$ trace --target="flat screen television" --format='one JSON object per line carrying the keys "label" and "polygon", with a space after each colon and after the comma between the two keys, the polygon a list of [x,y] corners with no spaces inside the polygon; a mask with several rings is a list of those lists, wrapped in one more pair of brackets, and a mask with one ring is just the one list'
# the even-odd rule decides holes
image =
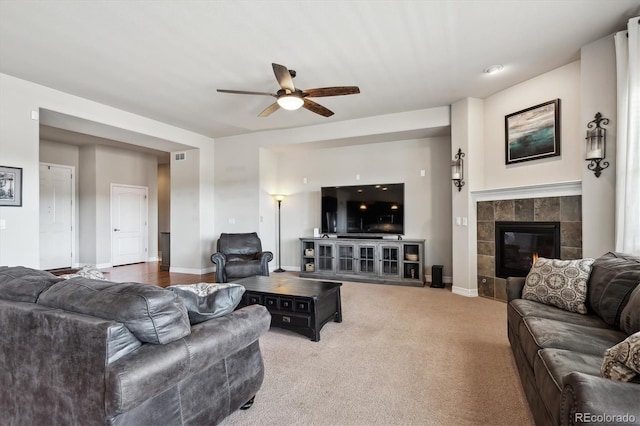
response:
{"label": "flat screen television", "polygon": [[389,184],[344,186],[321,187],[322,222],[321,229],[323,234],[331,234],[353,236],[358,234],[367,236],[376,235],[395,234],[400,235],[404,234],[404,183]]}

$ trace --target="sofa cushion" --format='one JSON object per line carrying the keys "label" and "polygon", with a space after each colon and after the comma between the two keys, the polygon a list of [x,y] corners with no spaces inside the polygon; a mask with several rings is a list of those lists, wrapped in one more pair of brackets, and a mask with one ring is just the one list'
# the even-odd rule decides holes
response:
{"label": "sofa cushion", "polygon": [[537,302],[523,299],[515,299],[510,302],[507,307],[508,327],[514,335],[519,336],[519,332],[521,324],[524,318],[532,317],[545,318],[582,326],[607,329],[611,328],[602,319],[595,315],[586,315],[570,312]]}
{"label": "sofa cushion", "polygon": [[587,295],[587,283],[594,259],[589,258],[574,260],[564,260],[539,258],[532,267],[526,278],[522,295],[523,299],[531,300],[554,306],[572,312],[587,314],[587,309],[585,303]]}
{"label": "sofa cushion", "polygon": [[636,285],[635,289],[631,293],[629,298],[620,315],[620,328],[630,335],[640,331],[640,285]]}
{"label": "sofa cushion", "polygon": [[10,267],[6,266],[0,266],[0,298],[10,300],[35,303],[42,292],[50,287],[54,284],[63,280],[50,273],[45,271],[28,268],[21,266]]}
{"label": "sofa cushion", "polygon": [[524,319],[519,329],[519,336],[521,345],[530,365],[534,364],[538,350],[546,348],[564,349],[598,356],[602,356],[606,349],[625,339],[627,335],[620,331],[612,329],[598,328],[572,324],[544,318],[529,317]]}
{"label": "sofa cushion", "polygon": [[231,312],[238,306],[245,291],[244,286],[237,284],[225,284],[199,283],[188,285],[174,285],[167,288],[177,294],[183,302],[188,312],[189,318],[192,325],[205,321],[209,319],[225,315]]}
{"label": "sofa cushion", "polygon": [[587,315],[571,312],[530,300],[518,299],[512,301],[509,305],[512,309],[508,309],[509,323],[518,324],[523,318],[530,317],[536,317],[556,320],[572,324],[598,328],[611,328],[601,318],[595,315]]}
{"label": "sofa cushion", "polygon": [[228,261],[225,265],[225,271],[228,278],[238,278],[250,276],[260,275],[262,270],[260,260],[251,260],[247,261]]}
{"label": "sofa cushion", "polygon": [[165,344],[181,338],[190,333],[190,326],[187,312],[181,300],[172,292],[150,284],[132,283],[120,283],[82,278],[72,278],[58,283],[42,293],[37,303],[43,305],[112,320],[123,323],[140,341],[157,344]]}
{"label": "sofa cushion", "polygon": [[606,350],[601,368],[602,376],[606,378],[627,382],[635,378],[640,372],[640,332],[632,335],[623,341]]}
{"label": "sofa cushion", "polygon": [[141,343],[129,329],[121,323],[114,323],[114,325],[109,328],[107,338],[107,365],[115,361],[132,352],[141,346]]}
{"label": "sofa cushion", "polygon": [[[555,415],[560,414],[561,396],[564,385],[564,377],[572,372],[581,372],[587,374],[596,376],[600,374],[600,365],[603,357],[599,355],[593,355],[560,349],[549,349],[540,349],[534,362],[534,367],[536,386],[539,391],[539,395],[550,414]],[[560,424],[559,418],[555,418],[555,424]]]}
{"label": "sofa cushion", "polygon": [[595,260],[588,284],[588,299],[589,307],[609,325],[620,327],[620,316],[631,293],[640,281],[640,257],[610,252]]}

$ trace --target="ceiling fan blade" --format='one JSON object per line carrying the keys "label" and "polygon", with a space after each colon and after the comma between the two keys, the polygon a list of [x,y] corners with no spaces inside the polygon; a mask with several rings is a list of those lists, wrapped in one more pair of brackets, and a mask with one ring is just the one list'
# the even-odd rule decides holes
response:
{"label": "ceiling fan blade", "polygon": [[361,92],[357,86],[339,86],[337,87],[330,87],[310,89],[303,91],[303,95],[309,97],[322,97],[333,96],[346,95],[357,94]]}
{"label": "ceiling fan blade", "polygon": [[329,117],[333,115],[335,113],[321,105],[310,100],[305,98],[304,101],[303,107],[315,113],[316,113],[325,117]]}
{"label": "ceiling fan blade", "polygon": [[274,63],[272,63],[273,70],[276,78],[278,82],[282,89],[289,91],[291,93],[295,92],[295,88],[294,86],[292,77],[289,71],[285,66]]}
{"label": "ceiling fan blade", "polygon": [[217,89],[218,92],[225,93],[237,94],[256,95],[264,95],[268,96],[277,97],[277,95],[272,93],[264,92],[245,91],[233,90],[221,89]]}
{"label": "ceiling fan blade", "polygon": [[266,117],[270,115],[281,107],[279,105],[277,102],[275,102],[269,106],[258,115],[260,117]]}

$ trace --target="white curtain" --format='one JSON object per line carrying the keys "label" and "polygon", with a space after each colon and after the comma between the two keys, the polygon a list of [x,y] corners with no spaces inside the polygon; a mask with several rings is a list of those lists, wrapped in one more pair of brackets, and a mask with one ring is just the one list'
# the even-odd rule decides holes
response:
{"label": "white curtain", "polygon": [[640,255],[640,17],[634,17],[628,21],[628,30],[615,34],[617,77],[617,115],[618,121],[617,132],[616,181],[616,251],[637,255]]}

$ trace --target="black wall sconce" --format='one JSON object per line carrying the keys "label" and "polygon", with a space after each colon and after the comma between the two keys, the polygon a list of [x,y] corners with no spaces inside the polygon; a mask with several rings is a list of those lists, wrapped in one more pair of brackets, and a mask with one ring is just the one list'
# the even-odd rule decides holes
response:
{"label": "black wall sconce", "polygon": [[609,119],[603,118],[601,113],[597,112],[593,120],[587,124],[588,129],[586,133],[586,151],[585,160],[590,162],[587,166],[589,170],[594,171],[596,177],[600,177],[602,170],[606,169],[609,165],[609,162],[603,161],[606,157],[605,151],[606,145],[606,130],[600,126],[609,124]]}
{"label": "black wall sconce", "polygon": [[459,192],[465,184],[463,177],[463,157],[466,155],[459,148],[457,153],[454,158],[454,161],[451,162],[451,178],[453,182],[454,186],[458,188]]}

